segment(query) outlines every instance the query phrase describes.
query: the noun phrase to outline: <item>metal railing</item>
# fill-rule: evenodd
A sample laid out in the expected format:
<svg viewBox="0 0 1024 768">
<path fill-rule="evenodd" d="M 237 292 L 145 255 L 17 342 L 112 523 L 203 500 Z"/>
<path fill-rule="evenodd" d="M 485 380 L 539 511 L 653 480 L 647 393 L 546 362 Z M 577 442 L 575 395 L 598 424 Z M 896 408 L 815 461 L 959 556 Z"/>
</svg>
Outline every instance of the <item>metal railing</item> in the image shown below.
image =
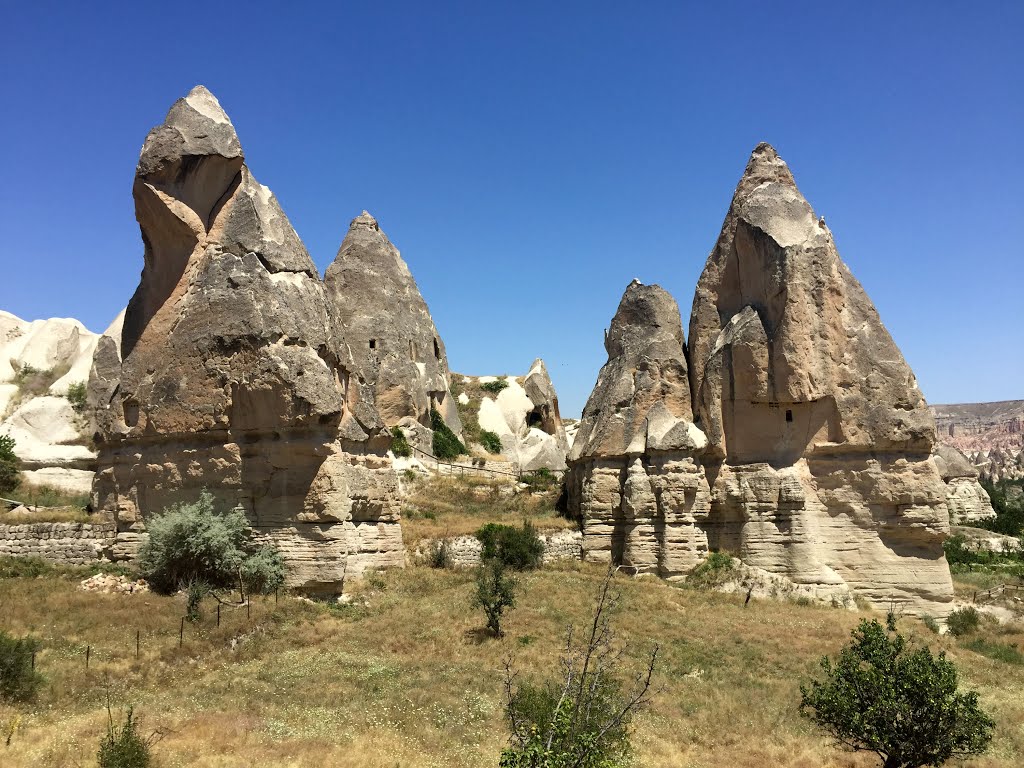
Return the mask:
<svg viewBox="0 0 1024 768">
<path fill-rule="evenodd" d="M 411 444 L 413 454 L 421 456 L 431 461 L 439 474 L 458 475 L 462 477 L 475 474 L 486 476 L 510 477 L 521 481 L 524 475 L 532 474 L 519 469 L 514 472 L 490 468 L 478 465 L 469 465 L 442 460 L 430 453 Z M 565 470 L 547 470 L 557 476 L 561 476 Z"/>
</svg>

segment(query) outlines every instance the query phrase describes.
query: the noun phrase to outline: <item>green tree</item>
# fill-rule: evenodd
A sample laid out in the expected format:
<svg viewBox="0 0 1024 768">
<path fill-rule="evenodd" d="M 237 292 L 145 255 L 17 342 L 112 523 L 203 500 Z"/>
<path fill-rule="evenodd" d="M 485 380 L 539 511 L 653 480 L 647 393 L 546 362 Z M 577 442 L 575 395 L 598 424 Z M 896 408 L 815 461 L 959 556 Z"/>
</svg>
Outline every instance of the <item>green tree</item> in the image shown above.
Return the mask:
<svg viewBox="0 0 1024 768">
<path fill-rule="evenodd" d="M 284 581 L 284 563 L 275 548 L 255 546 L 251 539 L 251 529 L 243 513 L 237 508 L 219 511 L 215 508 L 214 497 L 204 490 L 196 502 L 176 504 L 147 521 L 148 541 L 141 549 L 138 562 L 141 573 L 157 591 L 168 593 L 191 584 L 203 584 L 212 589 L 242 588 L 247 592 L 267 593 L 276 590 Z"/>
<path fill-rule="evenodd" d="M 69 385 L 66 396 L 75 411 L 81 413 L 85 409 L 87 402 L 87 387 L 85 382 L 77 382 Z"/>
<path fill-rule="evenodd" d="M 396 457 L 410 457 L 412 454 L 412 449 L 404 432 L 400 427 L 396 426 L 391 429 L 392 440 L 391 443 L 391 449 Z"/>
<path fill-rule="evenodd" d="M 500 637 L 502 633 L 500 623 L 505 609 L 515 607 L 515 593 L 517 586 L 516 580 L 507 574 L 505 565 L 498 559 L 484 560 L 477 573 L 476 587 L 473 600 L 473 605 L 484 609 L 487 621 L 487 628 L 493 635 Z"/>
<path fill-rule="evenodd" d="M 983 753 L 991 739 L 994 722 L 979 708 L 976 692 L 959 693 L 956 667 L 941 653 L 934 657 L 927 647 L 909 648 L 904 637 L 896 632 L 895 617 L 890 615 L 887 628 L 874 620 L 863 620 L 853 632 L 851 642 L 842 649 L 834 662 L 825 656 L 821 662 L 824 679 L 801 685 L 800 712 L 832 735 L 840 745 L 854 751 L 870 751 L 878 754 L 884 768 L 912 768 L 943 765 L 948 759 Z"/>
<path fill-rule="evenodd" d="M 479 437 L 480 444 L 491 454 L 501 454 L 503 446 L 499 435 L 493 431 L 481 430 Z"/>
<path fill-rule="evenodd" d="M 34 669 L 33 656 L 39 646 L 38 641 L 31 637 L 15 638 L 4 631 L 0 630 L 0 700 L 17 701 L 31 701 L 43 682 L 42 676 Z"/>
<path fill-rule="evenodd" d="M 14 451 L 15 445 L 14 439 L 8 436 L 0 436 L 0 493 L 9 493 L 17 489 L 20 484 L 19 460 Z"/>
<path fill-rule="evenodd" d="M 506 566 L 519 571 L 537 568 L 543 562 L 544 546 L 532 524 L 525 520 L 521 529 L 504 524 L 488 523 L 478 529 L 475 535 L 482 545 L 482 560 L 496 559 Z"/>
</svg>

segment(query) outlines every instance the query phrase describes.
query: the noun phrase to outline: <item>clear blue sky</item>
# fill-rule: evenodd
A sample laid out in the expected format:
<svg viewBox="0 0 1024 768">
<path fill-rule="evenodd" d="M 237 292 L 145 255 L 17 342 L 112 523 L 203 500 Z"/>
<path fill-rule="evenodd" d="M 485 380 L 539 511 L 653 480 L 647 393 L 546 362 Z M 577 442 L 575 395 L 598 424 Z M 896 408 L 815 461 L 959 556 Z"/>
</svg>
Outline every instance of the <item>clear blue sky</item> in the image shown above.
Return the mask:
<svg viewBox="0 0 1024 768">
<path fill-rule="evenodd" d="M 1023 398 L 1024 160 L 1024 2 L 703 3 L 501 2 L 158 3 L 4 2 L 0 42 L 2 96 L 0 198 L 0 307 L 25 318 L 72 316 L 101 331 L 133 294 L 143 261 L 130 190 L 139 147 L 173 102 L 198 82 L 210 87 L 232 118 L 255 176 L 273 190 L 322 271 L 333 258 L 350 220 L 364 208 L 373 213 L 407 260 L 431 309 L 456 372 L 524 373 L 537 355 L 547 360 L 566 415 L 578 415 L 605 359 L 601 336 L 632 277 L 667 287 L 688 319 L 694 286 L 752 147 L 769 140 L 790 165 L 804 194 L 833 230 L 842 256 L 866 288 L 932 403 Z"/>
</svg>

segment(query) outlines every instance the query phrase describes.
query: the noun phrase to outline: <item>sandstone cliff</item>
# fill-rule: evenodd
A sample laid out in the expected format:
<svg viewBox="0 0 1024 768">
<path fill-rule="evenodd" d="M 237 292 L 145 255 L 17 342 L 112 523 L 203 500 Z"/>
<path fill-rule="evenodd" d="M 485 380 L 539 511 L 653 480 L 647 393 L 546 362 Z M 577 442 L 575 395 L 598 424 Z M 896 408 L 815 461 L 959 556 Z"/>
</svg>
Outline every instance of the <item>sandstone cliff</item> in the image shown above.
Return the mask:
<svg viewBox="0 0 1024 768">
<path fill-rule="evenodd" d="M 413 418 L 425 427 L 430 425 L 429 411 L 433 407 L 439 411 L 450 428 L 458 435 L 462 429 L 457 409 L 449 389 L 449 371 L 444 345 L 431 317 L 427 306 L 406 263 L 370 214 L 365 212 L 353 220 L 334 261 L 326 270 L 324 282 L 330 307 L 345 330 L 345 338 L 351 348 L 355 369 L 373 391 L 377 409 L 386 426 L 395 426 L 404 418 Z"/>
<path fill-rule="evenodd" d="M 345 337 L 316 268 L 274 195 L 251 175 L 233 125 L 212 94 L 200 85 L 172 106 L 164 123 L 150 131 L 140 156 L 132 192 L 145 250 L 140 284 L 126 309 L 119 344 L 109 335 L 97 347 L 88 395 L 96 411 L 99 470 L 93 487 L 94 506 L 115 512 L 120 529 L 143 526 L 145 517 L 207 488 L 226 503 L 241 505 L 256 530 L 276 541 L 289 563 L 293 585 L 333 591 L 346 573 L 404 563 L 396 477 L 384 455 L 389 442 L 373 402 L 373 390 L 358 377 Z"/>
<path fill-rule="evenodd" d="M 706 548 L 732 550 L 752 566 L 783 575 L 828 597 L 852 593 L 882 606 L 894 598 L 918 613 L 945 614 L 952 598 L 952 586 L 941 545 L 949 530 L 945 486 L 930 455 L 935 439 L 934 423 L 913 376 L 864 291 L 838 256 L 831 233 L 800 193 L 787 166 L 767 144 L 757 146 L 734 195 L 721 232 L 695 290 L 686 353 L 674 303 L 660 288 L 630 285 L 605 340 L 609 357 L 587 406 L 572 452 L 571 502 L 602 544 L 588 550 L 636 568 L 674 577 L 687 569 Z"/>
</svg>

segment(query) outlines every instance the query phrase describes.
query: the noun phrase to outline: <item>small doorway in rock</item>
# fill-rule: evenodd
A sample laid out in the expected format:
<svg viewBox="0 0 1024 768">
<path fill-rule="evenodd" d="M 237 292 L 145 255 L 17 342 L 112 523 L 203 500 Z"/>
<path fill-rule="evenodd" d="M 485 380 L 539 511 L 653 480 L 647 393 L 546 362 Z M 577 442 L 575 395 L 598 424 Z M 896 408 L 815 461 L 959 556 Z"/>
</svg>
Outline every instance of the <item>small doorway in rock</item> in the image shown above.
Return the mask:
<svg viewBox="0 0 1024 768">
<path fill-rule="evenodd" d="M 786 422 L 792 422 L 793 420 L 793 414 L 792 410 L 786 410 L 785 418 Z"/>
<path fill-rule="evenodd" d="M 435 338 L 433 341 L 434 354 L 436 360 L 440 360 L 440 350 L 438 340 Z"/>
<path fill-rule="evenodd" d="M 374 339 L 370 339 L 369 342 L 369 348 L 371 349 L 375 349 L 376 347 L 376 340 Z"/>
</svg>

